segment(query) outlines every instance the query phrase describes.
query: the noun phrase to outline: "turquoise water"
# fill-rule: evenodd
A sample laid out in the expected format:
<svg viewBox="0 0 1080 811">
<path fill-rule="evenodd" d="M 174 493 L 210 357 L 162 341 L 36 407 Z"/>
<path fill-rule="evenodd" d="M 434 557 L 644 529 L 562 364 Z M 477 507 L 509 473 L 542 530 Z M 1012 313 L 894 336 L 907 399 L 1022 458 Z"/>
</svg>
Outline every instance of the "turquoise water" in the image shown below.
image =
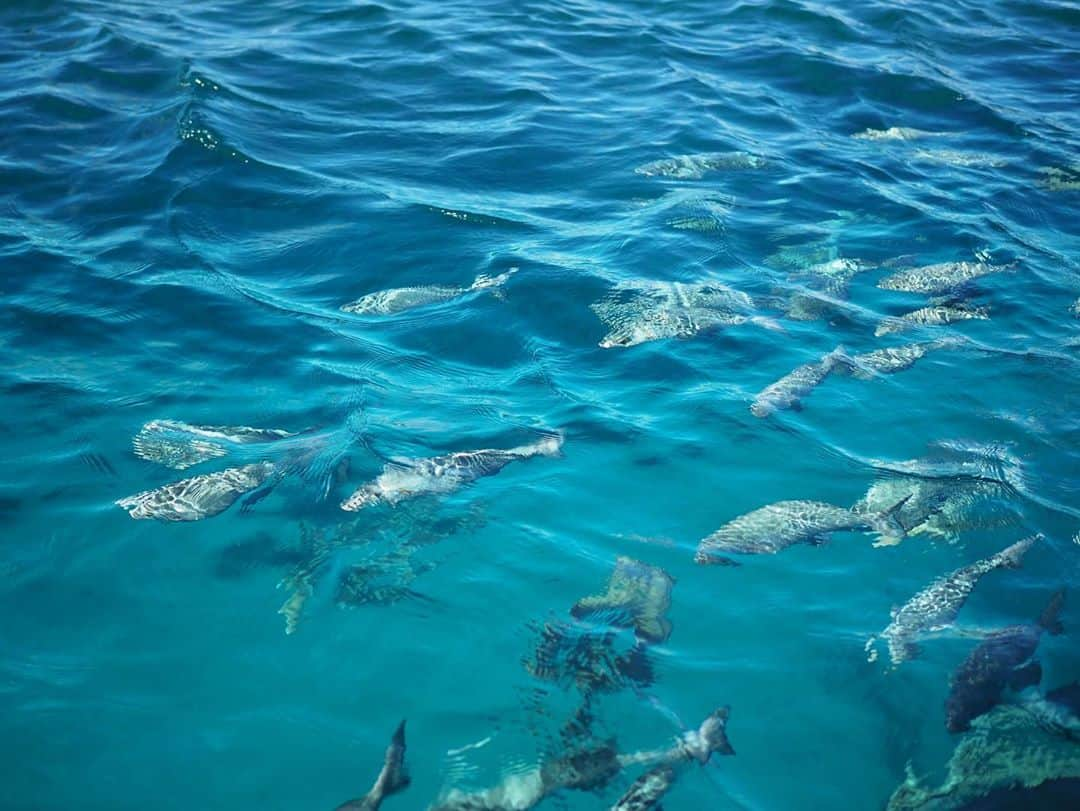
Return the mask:
<svg viewBox="0 0 1080 811">
<path fill-rule="evenodd" d="M 412 786 L 385 807 L 420 808 L 452 788 L 480 789 L 558 752 L 558 730 L 579 699 L 574 685 L 537 678 L 527 667 L 543 623 L 568 622 L 574 601 L 602 591 L 620 554 L 671 574 L 670 638 L 649 648 L 653 678 L 596 697 L 594 734 L 627 750 L 658 746 L 720 705 L 732 706 L 728 734 L 737 754 L 685 772 L 665 800 L 665 809 L 882 808 L 910 764 L 938 778 L 956 739 L 943 726 L 948 677 L 975 644 L 958 633 L 925 642 L 921 657 L 892 672 L 863 650 L 898 606 L 936 577 L 1038 531 L 1046 535 L 1017 570 L 987 574 L 957 617 L 964 628 L 1032 622 L 1054 589 L 1066 586 L 1065 634 L 1041 640 L 1044 688 L 1080 678 L 1077 599 L 1080 516 L 1078 133 L 1080 14 L 1070 2 L 541 2 L 13 2 L 0 8 L 0 290 L 0 388 L 2 395 L 0 721 L 7 775 L 1 805 L 11 809 L 331 808 L 368 790 L 394 725 L 407 717 Z M 879 549 L 863 531 L 718 568 L 694 564 L 698 541 L 738 515 L 785 498 L 853 505 L 895 462 L 981 460 L 1007 480 L 950 538 L 921 533 Z M 321 446 L 255 502 L 197 522 L 133 521 L 114 501 L 229 464 L 215 459 L 180 473 L 134 455 L 132 439 L 147 422 L 320 430 Z M 599 347 L 608 329 L 590 306 L 641 282 L 725 284 L 752 297 L 749 320 L 626 347 Z M 563 455 L 517 462 L 454 492 L 346 514 L 338 504 L 392 459 L 523 445 L 557 431 Z M 944 335 L 970 338 L 893 375 L 830 375 L 796 407 L 759 419 L 749 408 L 765 386 L 842 344 L 850 355 Z M 897 269 L 961 261 L 1007 266 L 954 294 L 990 317 L 876 337 L 879 321 L 925 305 L 928 296 L 876 286 Z M 377 291 L 421 284 L 459 287 L 515 269 L 504 284 L 384 317 L 342 312 L 341 306 Z M 858 260 L 858 273 L 808 320 L 796 318 L 791 299 L 822 283 L 806 268 L 837 259 Z M 543 807 L 610 808 L 634 774 L 596 793 L 566 792 Z M 279 610 L 295 573 L 309 571 L 310 595 L 291 635 Z M 379 589 L 343 608 L 340 582 L 364 563 Z M 743 157 L 643 169 L 655 160 L 716 153 Z M 923 131 L 904 137 L 853 137 L 894 127 Z M 337 539 L 312 566 L 312 538 Z"/>
</svg>

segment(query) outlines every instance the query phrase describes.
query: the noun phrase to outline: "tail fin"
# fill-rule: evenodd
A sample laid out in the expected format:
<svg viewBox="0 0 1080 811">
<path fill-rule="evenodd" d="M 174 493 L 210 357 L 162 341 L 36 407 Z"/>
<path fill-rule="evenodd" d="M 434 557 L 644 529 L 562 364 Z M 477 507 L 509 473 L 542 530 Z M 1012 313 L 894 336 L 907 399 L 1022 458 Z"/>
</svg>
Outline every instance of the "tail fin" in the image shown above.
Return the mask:
<svg viewBox="0 0 1080 811">
<path fill-rule="evenodd" d="M 545 436 L 536 443 L 533 447 L 537 455 L 550 456 L 560 456 L 562 453 L 561 449 L 564 442 L 563 435 L 560 433 Z"/>
<path fill-rule="evenodd" d="M 748 319 L 750 323 L 768 330 L 787 334 L 788 330 L 777 319 L 765 316 L 752 316 Z"/>
<path fill-rule="evenodd" d="M 1039 626 L 1052 635 L 1058 635 L 1064 632 L 1064 628 L 1059 618 L 1060 613 L 1065 597 L 1065 589 L 1062 588 L 1053 594 L 1048 603 L 1040 615 L 1038 622 Z"/>
<path fill-rule="evenodd" d="M 730 707 L 723 706 L 711 713 L 702 723 L 696 732 L 689 733 L 684 740 L 688 754 L 702 764 L 706 763 L 713 753 L 724 755 L 735 755 L 735 751 L 726 735 L 726 726 L 730 713 Z"/>
<path fill-rule="evenodd" d="M 517 272 L 518 267 L 513 267 L 501 274 L 494 276 L 489 276 L 486 274 L 481 274 L 477 276 L 470 288 L 472 290 L 479 290 L 501 287 L 511 276 Z"/>
<path fill-rule="evenodd" d="M 890 507 L 871 518 L 871 526 L 882 538 L 886 544 L 896 544 L 905 537 L 908 531 L 899 518 L 899 512 L 906 503 L 912 498 L 913 494 L 909 494 Z"/>
<path fill-rule="evenodd" d="M 405 739 L 405 720 L 402 720 L 394 732 L 391 742 L 386 751 L 383 768 L 379 776 L 373 791 L 379 791 L 380 798 L 394 794 L 407 788 L 411 781 L 405 765 L 406 744 Z"/>
</svg>

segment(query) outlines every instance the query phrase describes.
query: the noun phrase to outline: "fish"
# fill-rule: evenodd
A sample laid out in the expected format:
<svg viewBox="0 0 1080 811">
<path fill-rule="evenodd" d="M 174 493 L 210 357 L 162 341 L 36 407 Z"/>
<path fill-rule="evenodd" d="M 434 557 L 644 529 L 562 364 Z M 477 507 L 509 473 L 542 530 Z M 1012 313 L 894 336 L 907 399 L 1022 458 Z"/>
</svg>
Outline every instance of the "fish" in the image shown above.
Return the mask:
<svg viewBox="0 0 1080 811">
<path fill-rule="evenodd" d="M 988 712 L 998 704 L 1006 687 L 1018 692 L 1040 682 L 1042 673 L 1040 664 L 1034 657 L 1043 632 L 1055 635 L 1064 632 L 1059 616 L 1064 597 L 1064 589 L 1055 593 L 1035 623 L 1011 626 L 993 632 L 975 648 L 953 674 L 950 685 L 950 691 L 945 703 L 947 730 L 953 734 L 969 730 L 974 719 Z"/>
<path fill-rule="evenodd" d="M 609 331 L 599 342 L 600 348 L 629 347 L 652 341 L 670 338 L 688 338 L 709 329 L 750 323 L 776 330 L 782 329 L 774 320 L 755 315 L 753 299 L 745 293 L 715 282 L 697 283 L 638 281 L 620 283 L 603 299 L 590 306 Z"/>
<path fill-rule="evenodd" d="M 752 414 L 759 418 L 764 418 L 778 411 L 793 408 L 801 408 L 801 399 L 812 391 L 839 365 L 847 363 L 846 350 L 841 345 L 817 360 L 798 367 L 782 378 L 767 387 L 758 394 L 750 408 Z"/>
<path fill-rule="evenodd" d="M 460 287 L 433 285 L 403 287 L 374 292 L 341 306 L 340 311 L 359 315 L 380 316 L 394 315 L 412 309 L 447 302 L 475 292 L 490 290 L 499 290 L 518 269 L 512 268 L 506 272 L 495 276 L 479 275 L 469 287 Z"/>
<path fill-rule="evenodd" d="M 760 169 L 768 165 L 764 158 L 745 152 L 730 152 L 728 153 L 707 153 L 677 156 L 658 160 L 635 167 L 634 173 L 648 177 L 660 176 L 681 179 L 701 179 L 708 171 Z"/>
<path fill-rule="evenodd" d="M 218 515 L 226 510 L 242 495 L 257 489 L 269 480 L 276 470 L 271 462 L 259 462 L 184 479 L 156 489 L 141 492 L 114 502 L 135 519 L 155 519 L 165 521 L 195 521 Z"/>
<path fill-rule="evenodd" d="M 663 764 L 648 771 L 637 778 L 619 800 L 611 807 L 610 811 L 646 811 L 659 808 L 659 804 L 674 782 L 676 775 L 675 769 L 671 765 Z"/>
<path fill-rule="evenodd" d="M 946 304 L 933 305 L 917 309 L 899 316 L 882 319 L 875 331 L 876 337 L 897 333 L 921 326 L 940 326 L 967 320 L 989 320 L 989 307 L 974 307 L 961 304 Z"/>
<path fill-rule="evenodd" d="M 927 479 L 911 476 L 889 478 L 873 483 L 863 498 L 852 506 L 854 512 L 878 512 L 907 497 L 907 501 L 895 515 L 895 519 L 904 529 L 904 538 L 924 534 L 955 541 L 958 532 L 972 524 L 977 507 L 985 501 L 1005 494 L 1008 488 L 1002 483 L 974 478 L 945 478 Z M 876 540 L 874 546 L 894 545 L 904 539 L 898 536 Z"/>
<path fill-rule="evenodd" d="M 869 128 L 851 136 L 856 139 L 872 141 L 911 140 L 933 137 L 946 136 L 951 133 L 927 131 L 906 127 L 890 127 L 884 130 Z"/>
<path fill-rule="evenodd" d="M 885 537 L 904 533 L 895 520 L 896 512 L 909 500 L 905 498 L 881 513 L 857 513 L 846 508 L 819 501 L 797 500 L 776 502 L 737 517 L 701 541 L 695 555 L 695 562 L 704 565 L 738 565 L 734 560 L 718 554 L 724 552 L 743 554 L 775 554 L 795 544 L 804 543 L 815 545 L 824 544 L 834 532 L 871 530 Z"/>
<path fill-rule="evenodd" d="M 375 480 L 360 487 L 340 505 L 342 510 L 355 511 L 380 503 L 395 505 L 404 500 L 427 494 L 448 494 L 482 477 L 496 474 L 512 462 L 540 456 L 555 456 L 561 454 L 562 436 L 548 436 L 532 444 L 506 449 L 485 449 L 453 453 L 429 458 L 400 459 L 387 464 Z"/>
<path fill-rule="evenodd" d="M 579 619 L 598 613 L 606 613 L 613 618 L 613 624 L 633 627 L 639 639 L 652 643 L 665 642 L 670 635 L 672 626 L 665 614 L 670 606 L 670 596 L 675 580 L 664 570 L 621 555 L 617 560 L 605 593 L 583 598 L 577 601 L 571 609 L 571 615 Z"/>
<path fill-rule="evenodd" d="M 1032 716 L 1042 728 L 1073 742 L 1080 742 L 1080 682 L 1075 682 L 1049 691 L 1045 696 L 1035 687 L 1030 687 L 1022 691 L 1019 697 L 1018 704 Z"/>
<path fill-rule="evenodd" d="M 1002 567 L 1019 568 L 1022 557 L 1031 546 L 1044 537 L 1040 534 L 1036 534 L 1016 542 L 1005 549 L 989 557 L 960 568 L 936 580 L 915 595 L 900 608 L 893 611 L 891 621 L 881 634 L 888 646 L 892 666 L 895 667 L 919 655 L 918 640 L 925 635 L 941 631 L 950 626 L 981 577 L 989 572 Z M 872 649 L 878 637 L 871 637 L 866 646 L 869 661 L 876 660 L 876 652 Z"/>
<path fill-rule="evenodd" d="M 914 159 L 934 163 L 960 167 L 983 168 L 999 168 L 1007 165 L 1008 160 L 1002 156 L 989 153 L 970 152 L 948 149 L 921 149 L 915 151 L 913 155 Z"/>
<path fill-rule="evenodd" d="M 931 341 L 884 348 L 846 357 L 841 369 L 859 379 L 871 379 L 880 375 L 891 374 L 908 369 L 932 351 L 958 347 L 964 342 L 958 336 Z"/>
<path fill-rule="evenodd" d="M 1075 191 L 1080 190 L 1080 164 L 1075 164 L 1070 167 L 1041 167 L 1039 171 L 1042 176 L 1038 185 L 1052 192 L 1067 191 Z"/>
<path fill-rule="evenodd" d="M 984 261 L 958 261 L 908 268 L 885 277 L 879 281 L 877 286 L 881 289 L 935 295 L 954 290 L 974 279 L 993 274 L 1008 271 L 1015 267 L 1015 263 L 1004 265 L 994 265 Z"/>
<path fill-rule="evenodd" d="M 786 315 L 794 320 L 813 320 L 826 316 L 832 310 L 836 309 L 847 298 L 851 281 L 858 273 L 869 270 L 872 266 L 855 259 L 845 258 L 837 258 L 810 266 L 796 273 L 791 277 L 793 281 L 803 283 L 806 291 L 794 293 L 785 306 Z"/>
<path fill-rule="evenodd" d="M 406 743 L 405 738 L 405 721 L 402 721 L 397 727 L 385 752 L 383 766 L 372 787 L 363 797 L 348 801 L 336 807 L 335 811 L 378 811 L 385 798 L 404 790 L 411 782 L 405 766 Z"/>
<path fill-rule="evenodd" d="M 270 442 L 294 436 L 294 433 L 280 429 L 267 429 L 244 426 L 194 425 L 171 419 L 161 419 L 147 422 L 132 439 L 134 454 L 139 458 L 179 470 L 183 470 L 211 459 L 226 456 L 231 446 Z"/>
<path fill-rule="evenodd" d="M 516 771 L 508 775 L 497 785 L 477 792 L 451 791 L 430 807 L 428 811 L 526 811 L 535 807 L 548 797 L 562 790 L 595 791 L 603 788 L 623 770 L 632 766 L 667 767 L 676 771 L 694 763 L 704 765 L 715 755 L 733 756 L 735 752 L 725 732 L 731 708 L 724 706 L 711 713 L 697 729 L 686 731 L 670 745 L 658 749 L 618 754 L 612 742 L 602 743 L 549 760 L 528 771 Z M 637 807 L 646 808 L 656 806 L 626 806 L 626 811 Z"/>
</svg>

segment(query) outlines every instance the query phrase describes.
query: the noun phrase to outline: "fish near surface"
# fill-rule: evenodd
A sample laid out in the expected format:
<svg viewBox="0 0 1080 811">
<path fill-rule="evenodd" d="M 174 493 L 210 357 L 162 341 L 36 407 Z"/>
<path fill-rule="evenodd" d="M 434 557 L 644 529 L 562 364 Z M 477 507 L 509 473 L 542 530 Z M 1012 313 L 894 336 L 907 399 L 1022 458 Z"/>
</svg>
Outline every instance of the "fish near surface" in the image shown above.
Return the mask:
<svg viewBox="0 0 1080 811">
<path fill-rule="evenodd" d="M 590 307 L 609 330 L 599 343 L 600 348 L 629 347 L 652 341 L 673 338 L 688 338 L 709 329 L 751 323 L 773 329 L 780 329 L 779 325 L 770 319 L 755 315 L 753 299 L 747 294 L 718 283 L 651 282 L 638 280 L 619 284 L 605 297 Z"/>
<path fill-rule="evenodd" d="M 1015 265 L 994 265 L 981 261 L 962 261 L 936 264 L 905 269 L 881 279 L 877 286 L 882 289 L 935 295 L 953 290 L 974 279 L 984 276 L 1011 270 Z"/>
<path fill-rule="evenodd" d="M 405 723 L 403 720 L 397 728 L 385 753 L 383 766 L 372 788 L 364 797 L 351 800 L 338 806 L 334 811 L 378 811 L 384 799 L 407 788 L 410 782 L 404 763 L 406 750 L 405 735 Z"/>
<path fill-rule="evenodd" d="M 453 453 L 430 458 L 404 459 L 388 464 L 375 480 L 362 486 L 340 505 L 343 510 L 354 511 L 379 503 L 394 505 L 404 500 L 426 494 L 446 494 L 482 477 L 496 474 L 512 462 L 539 456 L 555 456 L 560 453 L 562 437 L 546 437 L 535 443 L 508 449 L 486 449 Z"/>
<path fill-rule="evenodd" d="M 868 490 L 865 496 L 851 508 L 857 512 L 877 512 L 884 510 L 906 498 L 906 503 L 895 513 L 895 519 L 905 531 L 904 538 L 923 533 L 953 541 L 959 532 L 973 524 L 977 507 L 986 500 L 1007 494 L 1007 488 L 1001 483 L 974 478 L 940 479 L 905 476 L 876 481 Z M 901 541 L 900 537 L 878 540 L 874 546 L 892 545 Z"/>
<path fill-rule="evenodd" d="M 194 425 L 171 419 L 163 419 L 147 422 L 133 438 L 132 442 L 135 455 L 140 458 L 176 469 L 182 470 L 213 458 L 218 458 L 228 454 L 232 446 L 271 442 L 293 436 L 291 432 L 279 429 L 263 429 L 246 426 Z"/>
<path fill-rule="evenodd" d="M 1006 688 L 1019 692 L 1025 688 L 1039 683 L 1042 674 L 1041 667 L 1034 657 L 1043 632 L 1059 635 L 1063 629 L 1058 618 L 1064 598 L 1064 589 L 1054 594 L 1036 623 L 1012 626 L 993 632 L 975 648 L 953 674 L 950 691 L 945 704 L 947 729 L 954 733 L 968 730 L 972 720 L 988 712 L 997 704 Z"/>
<path fill-rule="evenodd" d="M 887 642 L 891 661 L 894 667 L 919 655 L 917 641 L 925 635 L 943 630 L 951 625 L 970 594 L 983 575 L 998 568 L 1018 568 L 1025 552 L 1043 536 L 1037 534 L 1021 540 L 994 555 L 958 569 L 936 580 L 914 596 L 900 608 L 893 612 L 892 620 L 880 636 Z M 871 637 L 866 646 L 870 661 L 876 660 L 876 651 L 872 650 L 876 637 Z"/>
<path fill-rule="evenodd" d="M 963 304 L 936 304 L 908 312 L 899 316 L 883 319 L 875 330 L 875 337 L 902 332 L 916 327 L 935 326 L 942 326 L 966 320 L 989 320 L 989 308 L 968 306 Z"/>
<path fill-rule="evenodd" d="M 798 543 L 821 545 L 835 532 L 871 529 L 888 538 L 903 531 L 895 522 L 894 515 L 904 502 L 894 505 L 890 510 L 879 513 L 857 513 L 845 508 L 823 502 L 803 500 L 777 502 L 737 517 L 701 541 L 695 556 L 695 562 L 706 565 L 739 565 L 719 553 L 758 554 L 774 554 Z"/>
<path fill-rule="evenodd" d="M 571 610 L 571 615 L 579 619 L 598 613 L 607 613 L 615 617 L 613 624 L 633 627 L 638 637 L 647 642 L 657 643 L 666 641 L 672 630 L 671 622 L 664 616 L 670 606 L 674 580 L 665 570 L 620 555 L 617 561 L 605 593 L 583 598 L 575 603 Z"/>
<path fill-rule="evenodd" d="M 497 276 L 478 275 L 471 285 L 464 287 L 433 285 L 396 288 L 375 292 L 364 296 L 357 300 L 341 306 L 341 311 L 354 314 L 379 316 L 392 315 L 412 309 L 446 302 L 481 290 L 494 290 L 501 287 L 518 270 L 514 268 Z"/>
<path fill-rule="evenodd" d="M 675 781 L 676 773 L 674 768 L 666 763 L 646 772 L 635 780 L 621 798 L 612 806 L 610 811 L 646 811 L 659 808 L 659 803 Z"/>
<path fill-rule="evenodd" d="M 843 347 L 839 346 L 818 360 L 800 366 L 763 390 L 755 398 L 750 409 L 754 416 L 764 418 L 780 410 L 800 407 L 801 399 L 812 391 L 839 365 L 847 363 L 847 356 Z"/>
<path fill-rule="evenodd" d="M 707 153 L 677 156 L 647 163 L 637 167 L 633 172 L 648 177 L 660 176 L 681 179 L 700 179 L 708 171 L 760 169 L 767 165 L 767 160 L 746 152 L 731 152 L 729 153 Z"/>
<path fill-rule="evenodd" d="M 268 481 L 274 472 L 274 465 L 268 462 L 260 462 L 193 477 L 169 484 L 153 490 L 145 491 L 117 501 L 117 505 L 128 511 L 132 518 L 139 519 L 152 518 L 165 521 L 195 521 L 218 515 L 227 509 L 242 495 L 258 488 Z"/>
<path fill-rule="evenodd" d="M 933 341 L 909 344 L 896 347 L 888 347 L 848 357 L 841 369 L 860 379 L 872 379 L 878 375 L 891 374 L 908 369 L 931 352 L 946 349 L 952 349 L 964 344 L 961 338 L 952 337 Z"/>
</svg>

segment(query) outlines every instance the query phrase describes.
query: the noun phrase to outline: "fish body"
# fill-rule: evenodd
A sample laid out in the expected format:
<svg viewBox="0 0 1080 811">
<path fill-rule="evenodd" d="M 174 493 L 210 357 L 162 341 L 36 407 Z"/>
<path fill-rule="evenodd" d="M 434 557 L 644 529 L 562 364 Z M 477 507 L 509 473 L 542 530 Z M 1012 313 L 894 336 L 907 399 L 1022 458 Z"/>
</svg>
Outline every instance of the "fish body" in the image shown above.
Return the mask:
<svg viewBox="0 0 1080 811">
<path fill-rule="evenodd" d="M 900 531 L 892 518 L 892 513 L 902 505 L 896 505 L 889 511 L 873 514 L 861 513 L 823 502 L 803 500 L 777 502 L 737 517 L 701 541 L 696 552 L 695 561 L 700 564 L 732 565 L 732 561 L 720 553 L 755 554 L 774 554 L 798 543 L 823 544 L 834 532 L 871 529 L 885 535 L 891 535 Z"/>
<path fill-rule="evenodd" d="M 194 425 L 170 419 L 164 419 L 147 422 L 133 438 L 133 450 L 137 457 L 175 469 L 182 470 L 213 458 L 218 458 L 228 454 L 231 446 L 270 442 L 295 435 L 290 432 L 279 429 L 265 429 L 246 426 Z"/>
<path fill-rule="evenodd" d="M 838 347 L 818 360 L 800 366 L 763 390 L 757 395 L 750 409 L 754 416 L 764 418 L 778 411 L 800 406 L 802 398 L 812 391 L 840 364 L 846 362 L 847 357 L 843 347 Z"/>
<path fill-rule="evenodd" d="M 871 379 L 879 375 L 891 374 L 908 369 L 932 351 L 958 346 L 961 342 L 957 339 L 943 339 L 936 341 L 909 344 L 896 347 L 888 347 L 848 357 L 843 368 L 855 377 L 862 379 Z"/>
<path fill-rule="evenodd" d="M 939 164 L 962 167 L 981 168 L 1000 168 L 1009 162 L 1002 156 L 989 153 L 970 152 L 948 149 L 920 149 L 915 152 L 913 157 L 916 159 Z"/>
<path fill-rule="evenodd" d="M 379 477 L 361 487 L 342 503 L 341 508 L 347 511 L 355 511 L 377 503 L 397 504 L 403 500 L 426 494 L 444 494 L 452 492 L 479 478 L 496 474 L 508 464 L 538 456 L 554 456 L 560 452 L 562 441 L 560 437 L 547 437 L 535 443 L 510 449 L 486 449 L 453 453 L 435 457 L 414 459 L 403 459 L 387 465 Z"/>
<path fill-rule="evenodd" d="M 751 322 L 775 328 L 776 324 L 755 316 L 753 301 L 747 294 L 718 283 L 693 283 L 636 281 L 618 285 L 603 299 L 590 306 L 609 330 L 598 345 L 603 348 L 628 347 L 656 340 L 671 338 L 688 338 L 708 329 Z"/>
<path fill-rule="evenodd" d="M 274 465 L 268 462 L 260 462 L 193 477 L 169 484 L 153 490 L 145 491 L 117 501 L 117 505 L 128 511 L 132 518 L 139 519 L 152 518 L 165 521 L 194 521 L 214 516 L 226 510 L 242 495 L 256 489 L 268 481 L 274 473 Z"/>
<path fill-rule="evenodd" d="M 860 272 L 869 269 L 868 265 L 851 258 L 836 258 L 828 261 L 812 265 L 793 275 L 792 280 L 805 286 L 805 291 L 797 292 L 789 299 L 785 307 L 786 315 L 793 320 L 809 321 L 824 317 L 841 305 L 848 296 L 851 279 Z"/>
<path fill-rule="evenodd" d="M 896 317 L 884 319 L 875 330 L 875 336 L 879 337 L 908 330 L 915 327 L 928 326 L 940 326 L 967 320 L 989 320 L 989 307 L 973 307 L 951 304 L 938 304 L 918 309 Z"/>
<path fill-rule="evenodd" d="M 375 292 L 364 296 L 357 300 L 341 306 L 341 311 L 360 315 L 383 316 L 394 315 L 408 310 L 446 302 L 477 291 L 501 287 L 517 269 L 512 270 L 494 277 L 479 275 L 470 286 L 464 287 L 433 285 L 401 287 Z"/>
<path fill-rule="evenodd" d="M 348 801 L 338 806 L 335 811 L 377 811 L 386 797 L 399 792 L 408 787 L 410 780 L 406 770 L 404 761 L 406 752 L 405 733 L 405 723 L 403 720 L 397 728 L 385 753 L 383 766 L 372 788 L 364 797 Z"/>
<path fill-rule="evenodd" d="M 707 153 L 677 156 L 647 163 L 635 168 L 634 173 L 648 177 L 660 176 L 681 179 L 700 179 L 709 171 L 759 169 L 764 167 L 768 164 L 763 158 L 744 152 L 732 152 L 728 153 Z"/>
<path fill-rule="evenodd" d="M 950 626 L 982 575 L 1001 567 L 1017 568 L 1025 552 L 1043 536 L 1034 535 L 1017 542 L 998 553 L 958 569 L 936 580 L 914 596 L 904 605 L 893 613 L 892 620 L 882 634 L 888 645 L 891 661 L 896 666 L 918 655 L 917 641 L 924 635 L 945 629 Z M 874 640 L 867 645 L 868 651 Z"/>
<path fill-rule="evenodd" d="M 989 711 L 997 704 L 1006 688 L 1019 692 L 1025 688 L 1039 683 L 1042 674 L 1041 667 L 1035 657 L 1037 647 L 1044 631 L 1055 634 L 1061 633 L 1059 615 L 1065 592 L 1059 591 L 1054 595 L 1036 623 L 1012 626 L 993 632 L 975 648 L 953 674 L 949 694 L 945 702 L 947 730 L 954 733 L 968 730 L 973 720 Z"/>
<path fill-rule="evenodd" d="M 617 561 L 605 593 L 583 598 L 575 603 L 571 610 L 571 615 L 578 619 L 598 613 L 604 613 L 613 617 L 613 624 L 633 627 L 638 637 L 644 641 L 655 643 L 666 641 L 672 631 L 671 622 L 664 616 L 669 607 L 674 580 L 665 570 L 620 555 Z"/>
<path fill-rule="evenodd" d="M 953 290 L 976 278 L 1009 270 L 1011 266 L 990 264 L 982 261 L 962 261 L 936 264 L 905 269 L 881 279 L 877 286 L 882 289 L 935 295 Z"/>
<path fill-rule="evenodd" d="M 871 141 L 903 141 L 948 135 L 947 133 L 927 131 L 906 127 L 891 127 L 884 130 L 880 130 L 869 128 L 852 136 L 855 139 Z"/>
<path fill-rule="evenodd" d="M 955 539 L 957 533 L 971 524 L 977 507 L 986 500 L 1005 493 L 1004 485 L 996 482 L 973 479 L 921 478 L 912 476 L 887 478 L 876 482 L 869 488 L 865 496 L 851 508 L 856 512 L 880 512 L 905 499 L 905 502 L 895 515 L 895 519 L 905 532 L 905 537 L 924 533 L 950 540 Z M 883 540 L 874 545 L 889 545 L 888 541 Z"/>
<path fill-rule="evenodd" d="M 648 811 L 659 808 L 659 804 L 674 782 L 676 775 L 675 769 L 671 765 L 663 764 L 644 773 L 634 781 L 624 795 L 611 807 L 611 811 Z"/>
</svg>

